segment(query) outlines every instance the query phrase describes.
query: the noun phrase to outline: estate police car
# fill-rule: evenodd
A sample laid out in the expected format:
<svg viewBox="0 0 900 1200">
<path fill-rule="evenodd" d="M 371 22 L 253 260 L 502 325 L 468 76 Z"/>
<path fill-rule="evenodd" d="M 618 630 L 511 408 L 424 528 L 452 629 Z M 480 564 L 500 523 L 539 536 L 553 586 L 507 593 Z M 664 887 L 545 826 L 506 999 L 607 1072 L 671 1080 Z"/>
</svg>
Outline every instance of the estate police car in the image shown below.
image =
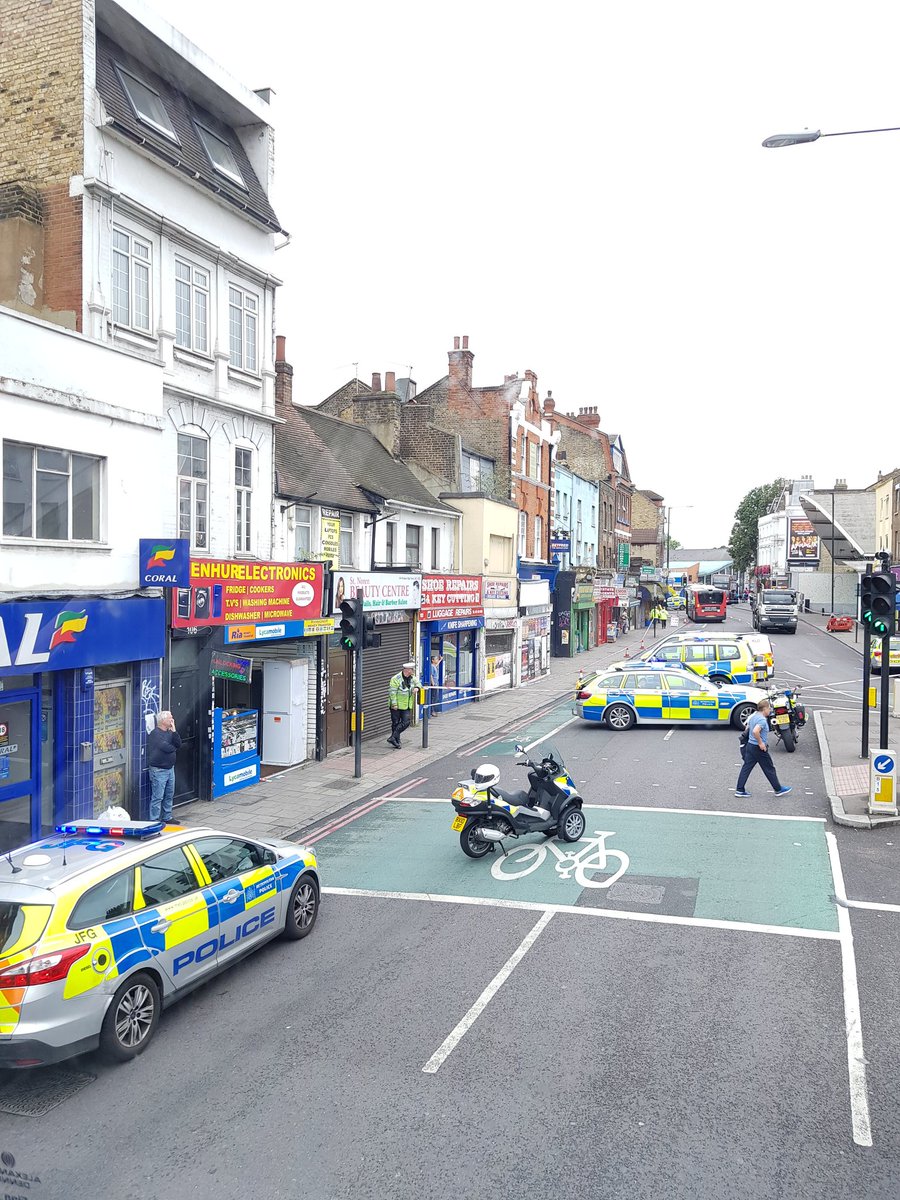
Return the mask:
<svg viewBox="0 0 900 1200">
<path fill-rule="evenodd" d="M 152 822 L 106 823 L 79 821 L 56 827 L 56 834 L 0 857 L 0 1066 L 27 1067 L 58 1061 L 99 1046 L 113 1060 L 126 1061 L 144 1050 L 154 1034 L 163 1007 L 280 933 L 289 938 L 307 937 L 315 924 L 321 892 L 315 854 L 293 843 L 269 839 L 257 841 L 202 828 L 189 829 Z"/>
<path fill-rule="evenodd" d="M 760 700 L 767 696 L 763 689 L 741 685 L 719 685 L 700 677 L 690 670 L 678 669 L 667 663 L 636 662 L 605 671 L 583 684 L 576 697 L 577 715 L 587 721 L 602 722 L 613 730 L 624 731 L 639 723 L 711 722 L 743 728 Z"/>
</svg>

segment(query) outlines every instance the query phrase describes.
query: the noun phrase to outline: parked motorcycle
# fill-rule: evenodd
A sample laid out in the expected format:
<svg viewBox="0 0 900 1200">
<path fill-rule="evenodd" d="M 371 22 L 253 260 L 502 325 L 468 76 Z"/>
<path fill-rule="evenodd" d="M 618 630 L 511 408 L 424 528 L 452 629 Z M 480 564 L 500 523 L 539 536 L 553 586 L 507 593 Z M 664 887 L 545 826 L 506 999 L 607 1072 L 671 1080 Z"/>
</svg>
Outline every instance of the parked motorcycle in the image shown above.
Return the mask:
<svg viewBox="0 0 900 1200">
<path fill-rule="evenodd" d="M 799 738 L 799 732 L 806 723 L 807 717 L 805 708 L 801 701 L 801 689 L 797 687 L 786 687 L 780 690 L 776 688 L 768 690 L 771 708 L 769 719 L 770 728 L 782 742 L 787 753 L 793 753 Z"/>
<path fill-rule="evenodd" d="M 457 814 L 451 828 L 460 833 L 460 844 L 464 854 L 476 859 L 494 851 L 498 842 L 532 833 L 543 833 L 548 837 L 556 837 L 565 842 L 578 842 L 584 833 L 585 819 L 582 810 L 583 801 L 565 767 L 561 755 L 552 747 L 546 747 L 539 763 L 528 759 L 516 765 L 528 768 L 528 789 L 512 792 L 499 788 L 500 769 L 492 764 L 482 764 L 472 770 L 470 779 L 462 780 L 450 799 Z M 525 754 L 524 747 L 516 745 L 516 753 Z"/>
</svg>

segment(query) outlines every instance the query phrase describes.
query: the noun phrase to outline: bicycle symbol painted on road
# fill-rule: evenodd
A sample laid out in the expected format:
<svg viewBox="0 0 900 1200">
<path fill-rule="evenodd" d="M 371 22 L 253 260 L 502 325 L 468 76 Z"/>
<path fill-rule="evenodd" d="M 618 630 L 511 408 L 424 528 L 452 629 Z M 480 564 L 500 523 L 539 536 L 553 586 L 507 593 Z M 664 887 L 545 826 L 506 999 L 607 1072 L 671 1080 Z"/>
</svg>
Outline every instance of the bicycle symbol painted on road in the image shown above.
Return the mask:
<svg viewBox="0 0 900 1200">
<path fill-rule="evenodd" d="M 550 851 L 556 858 L 555 871 L 562 879 L 574 878 L 582 888 L 609 888 L 627 871 L 630 861 L 626 852 L 606 848 L 606 839 L 616 835 L 610 831 L 595 831 L 594 837 L 581 839 L 578 844 L 584 848 L 577 850 L 563 850 L 552 840 L 542 844 L 518 847 L 493 863 L 491 870 L 493 877 L 499 880 L 509 880 L 521 878 L 537 870 L 544 863 Z M 594 872 L 603 872 L 609 869 L 607 864 L 611 858 L 620 864 L 611 876 L 600 880 L 592 878 Z"/>
</svg>

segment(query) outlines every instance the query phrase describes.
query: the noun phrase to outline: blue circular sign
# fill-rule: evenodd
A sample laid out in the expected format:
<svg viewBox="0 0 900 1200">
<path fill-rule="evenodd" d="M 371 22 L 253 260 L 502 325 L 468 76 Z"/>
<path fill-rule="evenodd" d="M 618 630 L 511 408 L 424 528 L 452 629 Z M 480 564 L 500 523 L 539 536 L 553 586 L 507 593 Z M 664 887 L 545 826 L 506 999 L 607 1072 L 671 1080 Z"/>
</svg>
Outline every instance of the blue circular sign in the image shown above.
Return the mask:
<svg viewBox="0 0 900 1200">
<path fill-rule="evenodd" d="M 875 757 L 873 765 L 875 770 L 880 773 L 890 773 L 894 768 L 894 759 L 890 755 L 884 754 Z"/>
</svg>

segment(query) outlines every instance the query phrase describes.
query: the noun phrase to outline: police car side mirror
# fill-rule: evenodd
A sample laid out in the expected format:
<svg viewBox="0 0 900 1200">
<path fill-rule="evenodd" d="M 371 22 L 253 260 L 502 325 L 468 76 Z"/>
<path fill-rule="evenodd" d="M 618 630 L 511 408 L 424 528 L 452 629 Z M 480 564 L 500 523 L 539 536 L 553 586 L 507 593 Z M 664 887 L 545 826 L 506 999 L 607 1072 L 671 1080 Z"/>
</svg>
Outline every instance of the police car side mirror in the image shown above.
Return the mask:
<svg viewBox="0 0 900 1200">
<path fill-rule="evenodd" d="M 265 849 L 263 852 L 263 863 L 266 865 L 274 865 L 277 863 L 278 859 L 276 852 L 271 849 Z"/>
</svg>

